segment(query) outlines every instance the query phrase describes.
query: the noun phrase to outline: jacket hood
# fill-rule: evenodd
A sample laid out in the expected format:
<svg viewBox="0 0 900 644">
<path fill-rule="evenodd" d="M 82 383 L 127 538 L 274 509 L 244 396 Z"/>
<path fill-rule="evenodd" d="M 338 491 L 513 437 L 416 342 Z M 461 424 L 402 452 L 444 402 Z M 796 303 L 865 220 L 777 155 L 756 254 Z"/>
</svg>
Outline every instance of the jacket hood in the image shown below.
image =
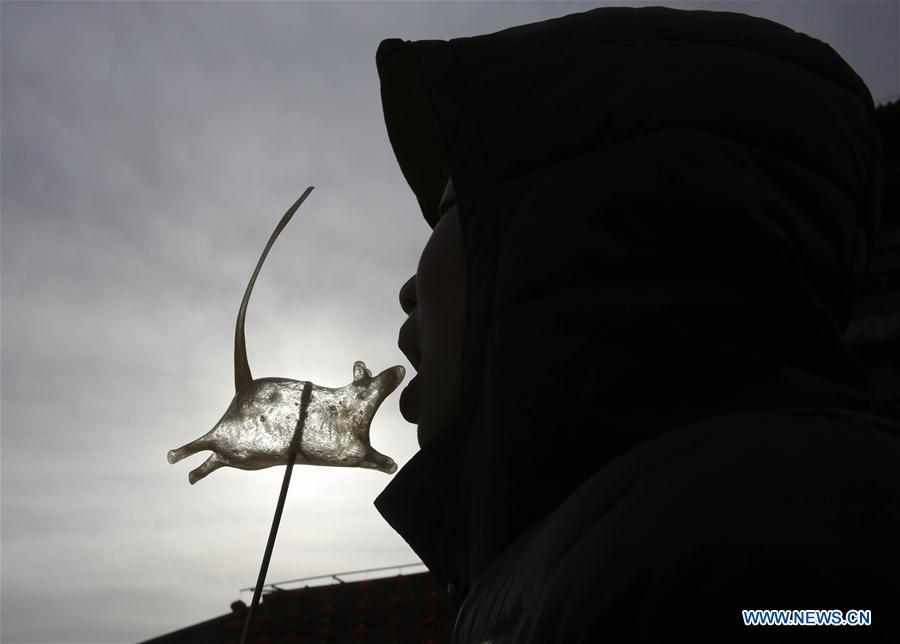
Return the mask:
<svg viewBox="0 0 900 644">
<path fill-rule="evenodd" d="M 465 244 L 470 288 L 460 407 L 444 431 L 412 458 L 374 503 L 440 580 L 465 588 L 518 535 L 560 504 L 582 480 L 637 444 L 689 423 L 733 411 L 819 406 L 865 409 L 869 398 L 865 374 L 847 350 L 843 338 L 881 210 L 882 156 L 871 94 L 858 76 L 829 45 L 768 20 L 730 12 L 606 7 L 484 35 L 443 41 L 384 40 L 376 53 L 386 127 L 399 164 L 431 227 L 447 176 L 453 179 Z"/>
</svg>

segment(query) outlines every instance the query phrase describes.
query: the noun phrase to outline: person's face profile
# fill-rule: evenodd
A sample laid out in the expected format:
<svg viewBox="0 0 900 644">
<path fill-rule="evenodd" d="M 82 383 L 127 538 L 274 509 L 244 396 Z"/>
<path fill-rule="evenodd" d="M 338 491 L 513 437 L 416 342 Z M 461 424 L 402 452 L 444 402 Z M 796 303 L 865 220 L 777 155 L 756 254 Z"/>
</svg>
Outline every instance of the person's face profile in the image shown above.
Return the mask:
<svg viewBox="0 0 900 644">
<path fill-rule="evenodd" d="M 422 252 L 416 272 L 402 287 L 399 294 L 401 309 L 410 316 L 400 329 L 398 345 L 417 373 L 402 391 L 399 404 L 401 413 L 407 421 L 418 425 L 418 441 L 421 448 L 443 429 L 455 409 L 458 399 L 462 348 L 466 317 L 467 281 L 464 246 L 452 180 L 448 180 L 440 205 L 441 216 Z"/>
</svg>

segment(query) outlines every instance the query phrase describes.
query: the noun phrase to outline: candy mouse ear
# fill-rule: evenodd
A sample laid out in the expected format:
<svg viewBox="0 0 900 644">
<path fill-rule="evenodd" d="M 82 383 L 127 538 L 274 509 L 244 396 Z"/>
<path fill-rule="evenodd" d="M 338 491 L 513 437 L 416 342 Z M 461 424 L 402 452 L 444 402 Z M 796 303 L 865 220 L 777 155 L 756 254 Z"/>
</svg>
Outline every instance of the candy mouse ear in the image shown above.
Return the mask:
<svg viewBox="0 0 900 644">
<path fill-rule="evenodd" d="M 356 361 L 354 364 L 353 378 L 354 382 L 360 381 L 365 378 L 371 379 L 372 377 L 371 371 L 366 367 L 364 361 Z"/>
<path fill-rule="evenodd" d="M 314 188 L 310 185 L 299 198 L 283 216 L 270 237 L 258 261 L 244 294 L 240 307 L 237 319 L 235 332 L 234 359 L 235 390 L 237 394 L 252 383 L 252 376 L 249 366 L 247 356 L 244 330 L 247 305 L 257 277 L 271 247 L 275 240 L 299 207 L 305 200 Z"/>
</svg>

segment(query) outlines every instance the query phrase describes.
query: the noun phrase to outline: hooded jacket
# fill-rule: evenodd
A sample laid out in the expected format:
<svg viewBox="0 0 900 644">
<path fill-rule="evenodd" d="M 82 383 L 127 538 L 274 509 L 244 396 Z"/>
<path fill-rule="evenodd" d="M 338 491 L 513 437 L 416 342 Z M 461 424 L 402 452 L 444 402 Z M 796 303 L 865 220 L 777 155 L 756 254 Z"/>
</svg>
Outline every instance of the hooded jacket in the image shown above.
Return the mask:
<svg viewBox="0 0 900 644">
<path fill-rule="evenodd" d="M 402 468 L 375 501 L 376 507 L 462 605 L 454 641 L 584 642 L 611 632 L 610 615 L 635 620 L 671 600 L 679 586 L 704 598 L 728 595 L 730 571 L 770 570 L 759 561 L 810 551 L 809 531 L 829 532 L 821 552 L 828 557 L 838 543 L 863 543 L 873 531 L 896 536 L 900 457 L 900 427 L 867 411 L 870 395 L 864 371 L 848 351 L 843 337 L 878 225 L 882 193 L 882 153 L 870 91 L 829 45 L 768 20 L 731 12 L 608 7 L 468 38 L 418 41 L 384 40 L 376 54 L 387 131 L 401 169 L 432 228 L 445 181 L 452 176 L 463 233 L 469 282 L 460 405 L 445 429 Z M 788 503 L 815 503 L 824 478 L 834 482 L 832 496 L 859 508 L 861 532 L 846 535 L 847 514 L 810 507 L 793 521 L 765 512 L 751 537 L 735 504 L 787 495 Z"/>
</svg>

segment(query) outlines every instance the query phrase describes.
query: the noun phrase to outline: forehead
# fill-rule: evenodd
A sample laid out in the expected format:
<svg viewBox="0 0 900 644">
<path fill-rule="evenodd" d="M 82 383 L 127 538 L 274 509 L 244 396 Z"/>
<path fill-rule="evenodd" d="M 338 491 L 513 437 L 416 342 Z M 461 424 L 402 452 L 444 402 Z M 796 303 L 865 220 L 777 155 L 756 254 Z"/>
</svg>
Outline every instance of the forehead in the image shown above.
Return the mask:
<svg viewBox="0 0 900 644">
<path fill-rule="evenodd" d="M 429 273 L 440 272 L 444 270 L 461 256 L 462 240 L 459 232 L 458 213 L 452 178 L 447 179 L 439 206 L 440 215 L 421 254 L 415 277 L 416 282 L 429 278 Z"/>
<path fill-rule="evenodd" d="M 464 253 L 457 208 L 455 202 L 448 202 L 447 206 L 434 228 L 422 252 L 418 265 L 416 279 L 421 290 L 423 281 L 438 286 L 443 286 L 442 282 L 448 279 L 450 269 L 460 262 L 464 262 Z"/>
</svg>

